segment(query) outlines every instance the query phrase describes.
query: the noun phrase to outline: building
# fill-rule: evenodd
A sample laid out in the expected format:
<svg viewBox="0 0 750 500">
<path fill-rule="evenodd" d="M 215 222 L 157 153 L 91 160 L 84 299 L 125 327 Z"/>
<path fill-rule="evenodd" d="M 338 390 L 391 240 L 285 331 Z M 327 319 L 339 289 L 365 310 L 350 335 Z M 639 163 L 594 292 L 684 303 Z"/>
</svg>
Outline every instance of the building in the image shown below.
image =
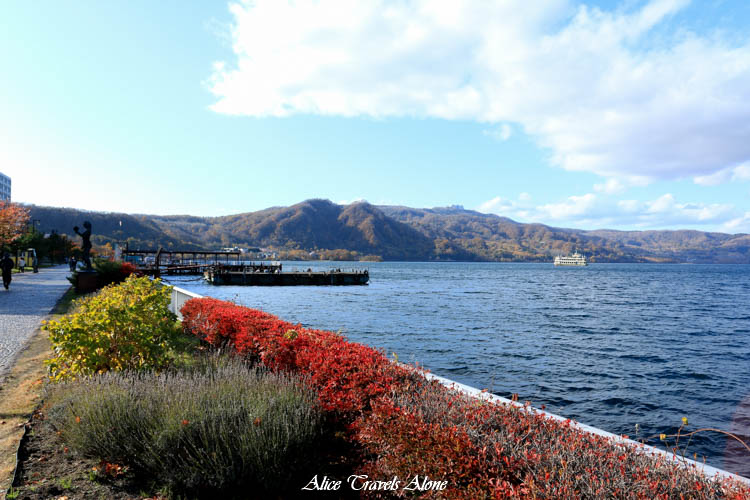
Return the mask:
<svg viewBox="0 0 750 500">
<path fill-rule="evenodd" d="M 11 178 L 1 173 L 0 174 L 0 201 L 11 201 Z"/>
</svg>

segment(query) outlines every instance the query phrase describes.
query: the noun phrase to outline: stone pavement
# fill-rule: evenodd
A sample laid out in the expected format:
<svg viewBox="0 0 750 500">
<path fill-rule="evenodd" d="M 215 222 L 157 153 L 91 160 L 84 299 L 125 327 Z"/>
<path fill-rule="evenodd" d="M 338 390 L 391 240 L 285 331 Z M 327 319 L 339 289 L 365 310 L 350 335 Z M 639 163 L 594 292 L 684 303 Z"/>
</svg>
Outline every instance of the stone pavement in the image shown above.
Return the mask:
<svg viewBox="0 0 750 500">
<path fill-rule="evenodd" d="M 42 268 L 35 274 L 31 272 L 19 273 L 13 275 L 9 291 L 0 286 L 0 384 L 11 367 L 15 357 L 25 344 L 37 330 L 41 322 L 51 311 L 58 300 L 71 284 L 65 279 L 70 273 L 67 265 L 50 268 Z"/>
</svg>

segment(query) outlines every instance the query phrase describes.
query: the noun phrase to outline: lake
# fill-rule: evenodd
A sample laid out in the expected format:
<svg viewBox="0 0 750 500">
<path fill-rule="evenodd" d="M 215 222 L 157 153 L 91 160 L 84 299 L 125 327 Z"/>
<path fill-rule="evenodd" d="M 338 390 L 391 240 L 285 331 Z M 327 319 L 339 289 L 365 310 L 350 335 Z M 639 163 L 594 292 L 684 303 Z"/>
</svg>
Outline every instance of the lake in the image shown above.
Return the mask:
<svg viewBox="0 0 750 500">
<path fill-rule="evenodd" d="M 377 347 L 405 362 L 418 362 L 436 374 L 507 397 L 518 392 L 520 401 L 530 400 L 534 406 L 546 405 L 547 410 L 611 432 L 636 438 L 635 424 L 640 425 L 639 437 L 676 432 L 683 416 L 689 418 L 689 431 L 707 426 L 742 433 L 744 441 L 750 439 L 750 265 L 593 264 L 585 268 L 556 268 L 551 264 L 485 263 L 412 263 L 284 262 L 284 270 L 370 269 L 370 285 L 355 287 L 214 287 L 195 277 L 168 277 L 168 282 L 195 292 L 264 310 L 304 326 L 339 331 L 354 341 Z M 750 477 L 750 453 L 727 452 L 727 439 L 713 432 L 695 435 L 687 451 L 714 466 Z"/>
</svg>

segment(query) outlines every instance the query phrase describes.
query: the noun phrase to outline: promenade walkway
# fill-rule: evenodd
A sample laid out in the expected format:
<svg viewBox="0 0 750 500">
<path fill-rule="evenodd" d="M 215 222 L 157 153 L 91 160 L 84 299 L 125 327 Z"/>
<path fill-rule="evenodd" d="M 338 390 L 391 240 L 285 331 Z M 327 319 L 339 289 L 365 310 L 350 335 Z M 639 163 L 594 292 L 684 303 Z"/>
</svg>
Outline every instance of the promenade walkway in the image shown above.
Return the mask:
<svg viewBox="0 0 750 500">
<path fill-rule="evenodd" d="M 10 291 L 0 287 L 0 386 L 11 366 L 15 357 L 27 341 L 39 327 L 42 320 L 50 313 L 57 301 L 71 284 L 65 278 L 70 274 L 67 266 L 63 265 L 52 268 L 41 268 L 37 274 L 30 272 L 14 274 L 10 286 Z"/>
</svg>

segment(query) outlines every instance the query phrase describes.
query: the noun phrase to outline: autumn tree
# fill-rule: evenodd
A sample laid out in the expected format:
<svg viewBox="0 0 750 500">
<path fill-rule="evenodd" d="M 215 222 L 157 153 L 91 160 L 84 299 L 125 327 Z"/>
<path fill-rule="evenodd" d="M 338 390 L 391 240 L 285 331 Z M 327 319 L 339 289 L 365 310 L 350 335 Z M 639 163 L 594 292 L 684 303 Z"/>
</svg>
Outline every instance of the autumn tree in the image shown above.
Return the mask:
<svg viewBox="0 0 750 500">
<path fill-rule="evenodd" d="M 17 204 L 6 201 L 0 201 L 0 247 L 4 247 L 8 245 L 25 233 L 30 216 L 27 209 Z"/>
</svg>

